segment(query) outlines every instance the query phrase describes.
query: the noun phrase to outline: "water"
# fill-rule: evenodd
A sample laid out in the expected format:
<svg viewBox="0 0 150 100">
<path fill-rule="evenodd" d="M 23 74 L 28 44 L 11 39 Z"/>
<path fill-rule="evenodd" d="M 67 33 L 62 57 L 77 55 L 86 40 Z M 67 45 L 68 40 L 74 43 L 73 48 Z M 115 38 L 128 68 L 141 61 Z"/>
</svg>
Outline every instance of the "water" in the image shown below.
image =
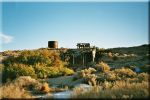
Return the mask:
<svg viewBox="0 0 150 100">
<path fill-rule="evenodd" d="M 48 93 L 49 94 L 44 94 L 36 95 L 36 98 L 52 98 L 52 95 Z"/>
<path fill-rule="evenodd" d="M 88 91 L 92 89 L 92 86 L 91 86 L 87 84 L 79 84 L 75 85 L 75 88 L 82 88 L 86 91 Z"/>
<path fill-rule="evenodd" d="M 73 93 L 73 91 L 69 90 L 61 92 L 60 92 L 45 94 L 38 95 L 35 97 L 40 98 L 57 98 L 55 99 L 59 98 L 57 99 L 62 98 L 66 99 L 69 98 L 67 99 L 71 98 L 71 96 Z M 92 86 L 91 86 L 87 84 L 79 84 L 75 85 L 75 88 L 80 87 L 85 89 L 86 90 L 90 90 Z"/>
<path fill-rule="evenodd" d="M 65 98 L 66 99 L 67 98 L 71 98 L 71 96 L 73 93 L 73 91 L 69 90 L 65 91 L 56 93 L 53 94 L 53 98 Z M 84 90 L 89 90 L 93 87 L 87 84 L 78 84 L 74 86 L 76 87 L 74 88 L 80 87 L 86 89 Z"/>
<path fill-rule="evenodd" d="M 51 93 L 47 94 L 42 94 L 35 96 L 38 98 L 57 98 L 55 99 L 59 98 L 63 98 L 67 99 L 65 98 L 70 98 L 72 93 L 74 92 L 72 91 L 68 90 L 66 91 L 60 92 L 49 94 Z"/>
<path fill-rule="evenodd" d="M 70 98 L 72 93 L 74 92 L 69 90 L 67 91 L 55 93 L 53 94 L 53 98 Z"/>
</svg>

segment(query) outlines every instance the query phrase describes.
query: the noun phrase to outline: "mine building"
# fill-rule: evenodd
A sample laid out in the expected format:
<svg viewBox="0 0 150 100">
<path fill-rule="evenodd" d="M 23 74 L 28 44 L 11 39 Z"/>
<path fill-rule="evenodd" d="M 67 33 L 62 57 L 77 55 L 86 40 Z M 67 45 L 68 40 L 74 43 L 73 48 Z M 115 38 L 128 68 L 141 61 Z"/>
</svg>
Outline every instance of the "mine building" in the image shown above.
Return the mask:
<svg viewBox="0 0 150 100">
<path fill-rule="evenodd" d="M 64 59 L 68 58 L 67 59 L 69 58 L 69 63 L 74 66 L 79 65 L 85 66 L 89 63 L 91 62 L 95 62 L 96 50 L 94 47 L 90 47 L 90 43 L 77 43 L 77 48 L 74 48 L 70 49 L 72 48 L 67 48 L 66 52 L 65 52 L 61 54 L 61 58 L 63 61 L 67 61 Z M 61 48 L 58 48 L 58 42 L 56 41 L 48 41 L 48 49 L 51 50 L 61 51 Z"/>
<path fill-rule="evenodd" d="M 83 48 L 90 48 L 90 43 L 77 43 L 77 48 L 80 48 L 78 49 Z"/>
</svg>

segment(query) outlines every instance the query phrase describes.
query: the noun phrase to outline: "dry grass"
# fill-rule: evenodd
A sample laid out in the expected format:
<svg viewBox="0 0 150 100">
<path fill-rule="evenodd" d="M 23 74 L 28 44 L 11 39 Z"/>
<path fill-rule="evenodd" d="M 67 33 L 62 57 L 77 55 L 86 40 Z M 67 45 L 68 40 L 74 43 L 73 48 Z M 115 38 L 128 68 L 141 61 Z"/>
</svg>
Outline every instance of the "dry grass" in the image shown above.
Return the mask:
<svg viewBox="0 0 150 100">
<path fill-rule="evenodd" d="M 74 77 L 78 79 L 81 78 L 82 78 L 86 81 L 84 82 L 87 83 L 91 85 L 95 85 L 94 86 L 97 84 L 96 79 L 97 78 L 95 74 L 92 74 L 97 71 L 93 68 L 87 68 L 89 69 L 85 69 L 78 72 Z"/>
<path fill-rule="evenodd" d="M 44 83 L 41 88 L 41 91 L 45 93 L 47 93 L 51 91 L 51 89 L 49 87 L 48 83 Z"/>
<path fill-rule="evenodd" d="M 149 96 L 149 74 L 147 73 L 137 73 L 132 71 L 131 69 L 127 68 L 118 68 L 120 69 L 115 69 L 111 71 L 108 71 L 108 70 L 95 75 L 96 79 L 94 79 L 94 83 L 95 81 L 96 83 L 91 90 L 87 91 L 86 91 L 82 88 L 76 88 L 73 90 L 74 92 L 72 96 L 72 98 L 97 98 L 108 99 L 112 99 L 116 98 L 117 99 L 121 99 L 144 98 L 148 98 Z M 85 77 L 92 75 L 93 74 L 86 74 Z M 89 77 L 89 81 L 91 79 L 93 79 Z M 105 63 L 104 65 L 106 65 Z"/>
<path fill-rule="evenodd" d="M 7 85 L 0 88 L 0 92 L 2 93 L 0 98 L 32 98 L 32 96 L 26 91 L 22 88 L 16 86 L 12 84 L 8 85 Z"/>
<path fill-rule="evenodd" d="M 74 91 L 74 95 L 72 95 L 72 98 L 106 98 L 104 99 L 111 98 L 109 99 L 118 98 L 116 99 L 123 98 L 148 98 L 149 96 L 149 83 L 145 81 L 142 81 L 142 83 L 131 83 L 124 81 L 116 81 L 115 83 L 111 83 L 107 82 L 103 83 L 103 85 L 102 86 L 98 86 L 94 87 L 89 91 L 85 91 L 81 88 L 75 89 Z"/>
<path fill-rule="evenodd" d="M 97 71 L 93 68 L 87 68 L 89 69 L 85 69 L 77 72 L 78 73 L 74 76 L 77 78 L 83 78 L 89 75 L 90 74 L 94 73 L 95 72 Z"/>
<path fill-rule="evenodd" d="M 115 69 L 114 72 L 115 74 L 121 77 L 135 77 L 136 75 L 137 74 L 130 69 L 128 68 L 121 68 L 119 69 Z"/>
<path fill-rule="evenodd" d="M 113 56 L 111 52 L 109 52 L 108 55 L 111 59 Z"/>
<path fill-rule="evenodd" d="M 107 72 L 111 69 L 110 68 L 108 64 L 101 61 L 101 62 L 96 65 L 96 68 L 101 71 L 103 72 Z"/>
<path fill-rule="evenodd" d="M 41 84 L 37 81 L 34 79 L 33 79 L 29 76 L 24 76 L 17 78 L 17 79 L 10 83 L 10 82 L 7 83 L 1 87 L 0 88 L 1 97 L 0 98 L 33 98 L 35 97 L 31 95 L 27 90 L 29 87 L 34 89 L 37 90 L 35 89 L 39 89 L 41 88 Z M 30 87 L 31 86 L 33 87 Z"/>
</svg>

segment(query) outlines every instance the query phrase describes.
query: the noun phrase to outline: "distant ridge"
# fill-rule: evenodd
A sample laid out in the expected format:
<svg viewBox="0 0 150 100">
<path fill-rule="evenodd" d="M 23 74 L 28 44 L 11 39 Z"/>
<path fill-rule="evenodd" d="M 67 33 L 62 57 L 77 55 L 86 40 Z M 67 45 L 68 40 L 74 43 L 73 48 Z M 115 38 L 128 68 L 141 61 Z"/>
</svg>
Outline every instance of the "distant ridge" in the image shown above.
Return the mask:
<svg viewBox="0 0 150 100">
<path fill-rule="evenodd" d="M 112 50 L 110 51 L 115 52 L 128 53 L 137 53 L 135 54 L 140 53 L 148 53 L 150 50 L 149 46 L 150 48 L 150 44 L 142 44 L 144 45 L 130 47 L 123 47 L 111 48 L 107 50 Z"/>
</svg>

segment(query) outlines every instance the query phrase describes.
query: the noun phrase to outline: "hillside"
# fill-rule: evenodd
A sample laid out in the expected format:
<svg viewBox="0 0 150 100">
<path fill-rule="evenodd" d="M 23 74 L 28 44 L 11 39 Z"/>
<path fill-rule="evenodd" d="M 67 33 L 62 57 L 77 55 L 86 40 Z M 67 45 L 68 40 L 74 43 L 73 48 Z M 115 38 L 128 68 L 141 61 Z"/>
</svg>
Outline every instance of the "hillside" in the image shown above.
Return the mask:
<svg viewBox="0 0 150 100">
<path fill-rule="evenodd" d="M 64 49 L 50 50 L 52 49 L 45 48 L 34 50 L 25 50 L 5 51 L 0 53 L 0 58 L 1 62 L 0 67 L 0 75 L 2 75 L 2 85 L 0 88 L 1 98 L 37 98 L 44 94 L 46 98 L 55 98 L 58 94 L 60 98 L 64 97 L 64 94 L 60 95 L 61 93 L 67 93 L 65 97 L 75 98 L 118 98 L 145 98 L 149 97 L 149 90 L 148 86 L 149 82 L 148 78 L 149 76 L 149 69 L 150 65 L 149 60 L 149 45 L 144 45 L 140 46 L 124 48 L 100 49 L 96 48 L 96 55 L 95 62 L 91 62 L 91 52 L 86 52 L 87 56 L 86 57 L 87 62 L 83 67 L 82 60 L 82 54 L 75 57 L 76 64 L 72 65 L 72 56 L 75 50 Z M 76 50 L 78 53 L 78 48 Z M 12 91 L 14 92 L 12 95 Z"/>
<path fill-rule="evenodd" d="M 104 61 L 112 67 L 116 68 L 119 67 L 138 67 L 144 70 L 148 70 L 150 65 L 149 62 L 149 45 L 143 45 L 139 46 L 124 48 L 118 48 L 106 49 L 110 52 L 104 53 L 104 54 L 101 59 L 102 60 Z"/>
<path fill-rule="evenodd" d="M 108 49 L 115 53 L 118 53 L 116 52 L 126 54 L 130 53 L 131 54 L 132 53 L 140 55 L 144 54 L 148 54 L 149 52 L 149 50 L 150 44 L 146 44 L 139 46 L 127 47 L 123 47 Z"/>
</svg>

